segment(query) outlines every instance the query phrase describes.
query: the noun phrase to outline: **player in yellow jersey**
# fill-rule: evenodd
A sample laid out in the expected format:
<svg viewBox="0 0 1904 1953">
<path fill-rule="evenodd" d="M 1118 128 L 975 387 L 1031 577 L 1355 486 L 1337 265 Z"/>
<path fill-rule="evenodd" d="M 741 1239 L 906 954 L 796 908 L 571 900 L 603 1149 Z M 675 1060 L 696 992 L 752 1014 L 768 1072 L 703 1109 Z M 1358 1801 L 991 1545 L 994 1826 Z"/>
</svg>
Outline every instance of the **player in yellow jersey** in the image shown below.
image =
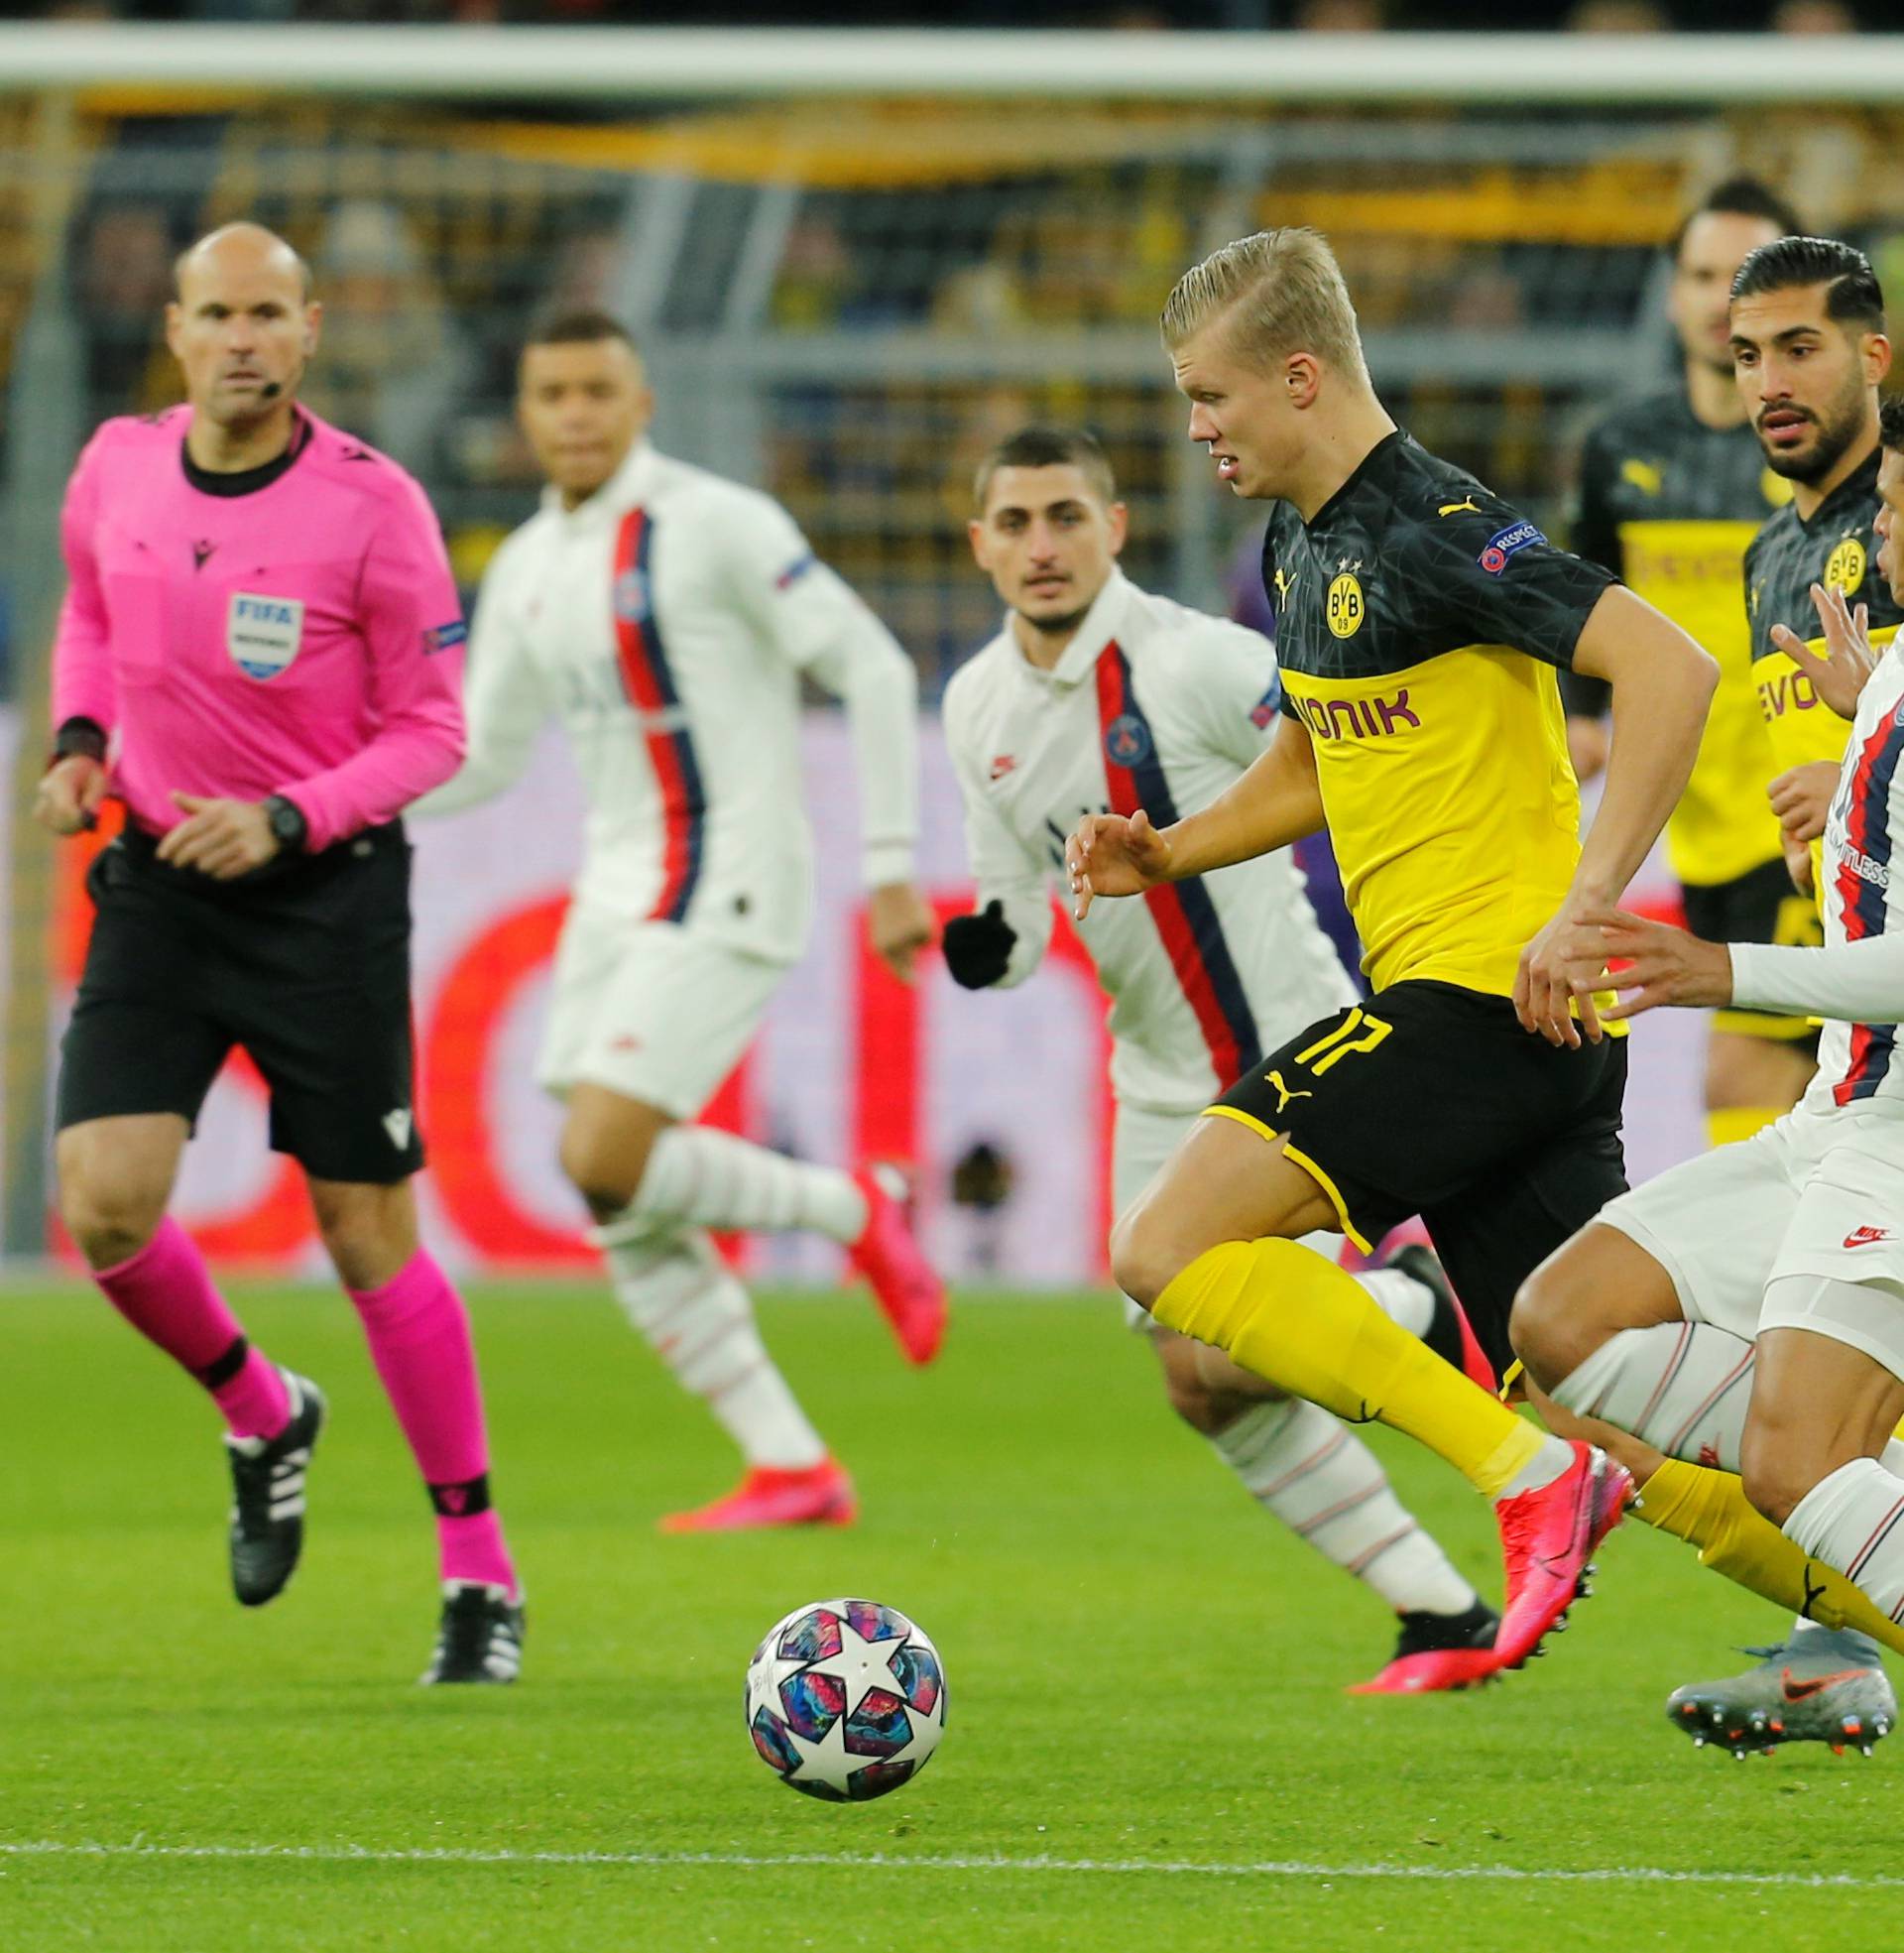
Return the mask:
<svg viewBox="0 0 1904 1953">
<path fill-rule="evenodd" d="M 1682 1727 L 1745 1749 L 1762 1748 L 1769 1720 L 1780 1720 L 1784 1739 L 1840 1740 L 1834 1689 L 1785 1696 L 1790 1676 L 1821 1660 L 1827 1675 L 1863 1693 L 1883 1679 L 1874 1639 L 1898 1646 L 1896 1627 L 1848 1594 L 1826 1590 L 1802 1550 L 1749 1509 L 1735 1474 L 1715 1475 L 1680 1461 L 1682 1434 L 1743 1412 L 1736 1343 L 1704 1320 L 1677 1256 L 1661 1240 L 1682 1182 L 1670 1175 L 1610 1208 L 1538 1272 L 1515 1308 L 1514 1336 L 1552 1423 L 1607 1444 L 1643 1484 L 1646 1518 L 1698 1541 L 1704 1561 L 1806 1617 L 1752 1671 L 1677 1691 L 1669 1703 Z M 1888 644 L 1903 613 L 1878 567 L 1879 384 L 1891 365 L 1880 289 L 1864 254 L 1840 241 L 1790 236 L 1754 249 L 1734 277 L 1727 331 L 1741 398 L 1769 465 L 1793 484 L 1793 501 L 1766 522 L 1747 549 L 1744 567 L 1753 674 L 1778 776 L 1772 792 L 1790 834 L 1818 835 L 1846 742 L 1846 721 L 1820 699 L 1803 653 L 1818 624 L 1813 589 L 1829 589 L 1865 611 L 1874 645 Z M 1613 1438 L 1588 1411 L 1612 1413 L 1624 1403 L 1629 1435 Z M 1807 1652 L 1808 1621 L 1839 1630 Z M 1704 1448 L 1735 1463 L 1727 1441 Z M 1795 858 L 1801 876 L 1812 866 L 1802 847 Z"/>
<path fill-rule="evenodd" d="M 1143 812 L 1084 818 L 1066 848 L 1078 909 L 1254 857 L 1329 826 L 1374 996 L 1313 1026 L 1244 1074 L 1120 1220 L 1111 1245 L 1116 1280 L 1162 1324 L 1219 1347 L 1280 1388 L 1352 1419 L 1379 1418 L 1427 1443 L 1496 1503 L 1508 1587 L 1496 1644 L 1476 1674 L 1522 1662 L 1573 1599 L 1593 1544 L 1617 1521 L 1630 1484 L 1592 1446 L 1546 1437 L 1389 1323 L 1347 1274 L 1298 1240 L 1320 1227 L 1369 1242 L 1405 1215 L 1422 1213 L 1482 1336 L 1500 1354 L 1511 1292 L 1538 1262 L 1623 1185 L 1619 1125 L 1625 1046 L 1603 1035 L 1591 1001 L 1574 1017 L 1565 968 L 1584 938 L 1577 917 L 1625 885 L 1655 839 L 1690 771 L 1717 668 L 1684 632 L 1598 567 L 1550 547 L 1532 523 L 1398 430 L 1371 389 L 1352 305 L 1332 253 L 1314 231 L 1281 228 L 1226 246 L 1183 277 L 1166 305 L 1162 328 L 1191 423 L 1234 494 L 1275 502 L 1263 555 L 1287 705 L 1272 747 L 1212 805 L 1158 831 Z M 1601 811 L 1583 847 L 1555 670 L 1568 667 L 1611 682 L 1614 735 Z"/>
<path fill-rule="evenodd" d="M 1768 514 L 1791 500 L 1792 485 L 1766 461 L 1734 379 L 1728 302 L 1734 275 L 1752 250 L 1803 229 L 1792 209 L 1753 177 L 1735 177 L 1717 186 L 1681 224 L 1669 248 L 1672 275 L 1666 307 L 1683 355 L 1675 383 L 1616 406 L 1594 427 L 1584 446 L 1572 549 L 1614 571 L 1683 627 L 1721 664 L 1721 677 L 1691 779 L 1667 825 L 1666 852 L 1682 891 L 1688 928 L 1708 940 L 1798 943 L 1817 939 L 1816 912 L 1791 886 L 1766 789 L 1775 770 L 1752 676 L 1751 645 L 1739 579 L 1744 549 Z M 1704 1081 L 1709 1138 L 1715 1145 L 1746 1138 L 1795 1102 L 1813 1070 L 1816 1036 L 1804 1020 L 1728 1009 L 1713 1019 Z M 1571 746 L 1585 775 L 1604 754 L 1604 686 L 1563 674 Z"/>
</svg>

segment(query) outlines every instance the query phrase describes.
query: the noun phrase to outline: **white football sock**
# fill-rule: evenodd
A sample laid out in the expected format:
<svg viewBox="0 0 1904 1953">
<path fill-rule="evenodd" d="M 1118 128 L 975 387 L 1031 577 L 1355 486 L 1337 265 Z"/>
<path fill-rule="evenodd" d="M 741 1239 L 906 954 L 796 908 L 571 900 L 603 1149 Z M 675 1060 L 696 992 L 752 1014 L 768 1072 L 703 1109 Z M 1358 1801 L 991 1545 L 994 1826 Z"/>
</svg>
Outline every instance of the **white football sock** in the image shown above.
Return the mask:
<svg viewBox="0 0 1904 1953">
<path fill-rule="evenodd" d="M 1389 1318 L 1405 1331 L 1419 1339 L 1425 1336 L 1432 1323 L 1437 1300 L 1434 1290 L 1400 1269 L 1384 1268 L 1360 1272 L 1355 1278 Z"/>
<path fill-rule="evenodd" d="M 1799 1503 L 1782 1526 L 1787 1536 L 1814 1557 L 1844 1574 L 1893 1621 L 1904 1621 L 1904 1480 L 1875 1459 L 1859 1458 L 1828 1474 Z"/>
<path fill-rule="evenodd" d="M 626 1313 L 682 1386 L 703 1399 L 752 1466 L 796 1470 L 822 1463 L 828 1452 L 761 1341 L 749 1296 L 702 1232 L 678 1229 L 608 1247 L 605 1252 L 615 1293 Z"/>
<path fill-rule="evenodd" d="M 1667 1456 L 1737 1474 L 1742 1433 L 1750 1401 L 1755 1350 L 1752 1344 L 1711 1324 L 1684 1321 L 1622 1330 L 1612 1335 L 1552 1391 L 1553 1400 L 1579 1415 L 1602 1420 L 1636 1437 Z"/>
<path fill-rule="evenodd" d="M 1457 1615 L 1475 1604 L 1476 1591 L 1452 1566 L 1442 1549 L 1397 1500 L 1377 1460 L 1359 1437 L 1316 1404 L 1287 1399 L 1259 1404 L 1211 1438 L 1214 1447 L 1259 1504 L 1345 1570 L 1364 1580 L 1395 1610 Z"/>
<path fill-rule="evenodd" d="M 1541 1440 L 1541 1448 L 1509 1479 L 1496 1496 L 1497 1503 L 1529 1491 L 1542 1489 L 1556 1482 L 1575 1466 L 1576 1455 L 1570 1442 L 1548 1434 Z"/>
<path fill-rule="evenodd" d="M 664 1130 L 652 1145 L 639 1188 L 630 1204 L 595 1233 L 597 1244 L 607 1247 L 619 1239 L 639 1239 L 656 1222 L 735 1231 L 814 1230 L 848 1246 L 864 1232 L 869 1217 L 866 1198 L 849 1174 L 837 1168 L 802 1161 L 741 1138 L 707 1127 L 677 1124 Z"/>
</svg>

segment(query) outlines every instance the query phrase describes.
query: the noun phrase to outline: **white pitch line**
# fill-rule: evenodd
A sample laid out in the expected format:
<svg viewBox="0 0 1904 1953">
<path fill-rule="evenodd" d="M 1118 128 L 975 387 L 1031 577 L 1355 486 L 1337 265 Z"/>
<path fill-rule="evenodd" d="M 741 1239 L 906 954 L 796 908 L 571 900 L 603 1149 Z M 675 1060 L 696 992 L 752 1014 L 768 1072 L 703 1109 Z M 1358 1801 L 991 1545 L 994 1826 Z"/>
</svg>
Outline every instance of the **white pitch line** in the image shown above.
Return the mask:
<svg viewBox="0 0 1904 1953">
<path fill-rule="evenodd" d="M 215 1845 L 179 1846 L 40 1840 L 0 1842 L 0 1858 L 72 1857 L 230 1861 L 281 1861 L 333 1864 L 599 1867 L 641 1869 L 724 1868 L 762 1870 L 805 1867 L 862 1870 L 1038 1873 L 1329 1881 L 1395 1880 L 1399 1881 L 1684 1885 L 1764 1889 L 1896 1890 L 1904 1887 L 1904 1875 L 1753 1873 L 1638 1866 L 1576 1869 L 1387 1864 L 1332 1864 L 1275 1860 L 1224 1863 L 1194 1861 L 1066 1859 L 1045 1855 L 901 1855 L 882 1853 L 572 1852 L 339 1846 Z"/>
</svg>

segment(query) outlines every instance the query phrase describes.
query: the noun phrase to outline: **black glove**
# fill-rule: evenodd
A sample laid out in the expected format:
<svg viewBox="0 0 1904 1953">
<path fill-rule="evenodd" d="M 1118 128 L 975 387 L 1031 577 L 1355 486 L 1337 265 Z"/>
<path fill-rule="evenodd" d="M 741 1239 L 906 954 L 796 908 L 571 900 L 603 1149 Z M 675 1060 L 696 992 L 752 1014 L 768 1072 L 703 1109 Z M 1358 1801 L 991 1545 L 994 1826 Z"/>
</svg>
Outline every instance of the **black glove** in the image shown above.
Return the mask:
<svg viewBox="0 0 1904 1953">
<path fill-rule="evenodd" d="M 949 973 L 961 987 L 974 990 L 997 984 L 1005 975 L 1017 934 L 1004 918 L 1003 902 L 995 899 L 980 913 L 949 918 L 942 927 L 941 950 Z"/>
</svg>

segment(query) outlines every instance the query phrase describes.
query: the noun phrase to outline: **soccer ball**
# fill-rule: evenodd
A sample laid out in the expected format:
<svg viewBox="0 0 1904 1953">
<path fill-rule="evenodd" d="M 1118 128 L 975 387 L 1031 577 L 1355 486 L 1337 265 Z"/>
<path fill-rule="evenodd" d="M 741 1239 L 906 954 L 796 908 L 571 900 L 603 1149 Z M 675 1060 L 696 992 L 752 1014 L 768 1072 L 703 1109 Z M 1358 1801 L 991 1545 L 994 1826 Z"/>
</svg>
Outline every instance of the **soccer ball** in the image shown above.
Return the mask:
<svg viewBox="0 0 1904 1953">
<path fill-rule="evenodd" d="M 794 1789 L 832 1802 L 873 1800 L 908 1781 L 933 1755 L 944 1729 L 946 1694 L 942 1665 L 930 1639 L 893 1608 L 863 1600 L 839 1599 L 804 1605 L 778 1621 L 755 1650 L 747 1673 L 746 1712 L 750 1736 L 761 1759 Z"/>
</svg>

